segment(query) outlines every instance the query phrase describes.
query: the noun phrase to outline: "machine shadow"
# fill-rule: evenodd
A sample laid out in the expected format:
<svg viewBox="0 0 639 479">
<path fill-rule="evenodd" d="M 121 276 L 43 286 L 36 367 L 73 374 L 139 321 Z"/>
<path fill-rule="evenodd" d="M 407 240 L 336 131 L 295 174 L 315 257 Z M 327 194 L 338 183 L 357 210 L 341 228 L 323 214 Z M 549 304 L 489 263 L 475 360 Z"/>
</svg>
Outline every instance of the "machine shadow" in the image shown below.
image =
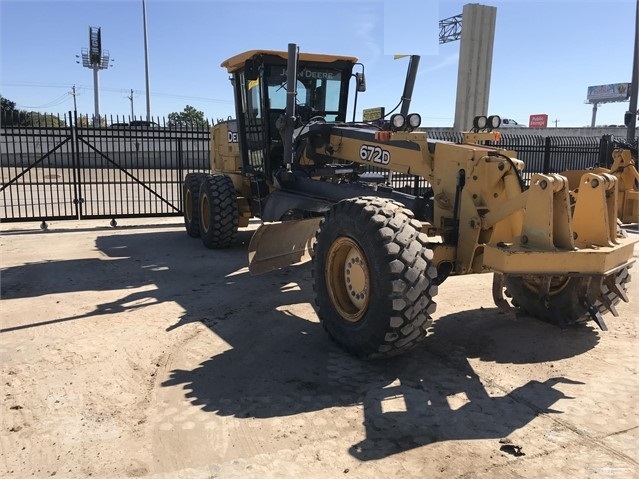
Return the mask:
<svg viewBox="0 0 639 479">
<path fill-rule="evenodd" d="M 257 277 L 248 275 L 246 246 L 253 232 L 241 231 L 237 245 L 225 250 L 210 251 L 183 232 L 164 231 L 99 236 L 95 245 L 107 258 L 26 265 L 3 272 L 3 284 L 33 279 L 32 289 L 14 289 L 13 298 L 75 291 L 132 289 L 151 284 L 153 288 L 131 292 L 114 301 L 96 305 L 92 312 L 76 317 L 55 319 L 60 321 L 130 310 L 167 301 L 177 302 L 185 312 L 168 325 L 167 332 L 196 320 L 204 324 L 231 346 L 225 351 L 207 359 L 191 370 L 173 369 L 160 386 L 181 388 L 192 405 L 214 414 L 244 418 L 286 417 L 334 407 L 359 406 L 364 407 L 363 440 L 349 448 L 351 454 L 361 460 L 372 460 L 436 442 L 463 439 L 501 438 L 526 425 L 541 412 L 553 412 L 552 406 L 565 395 L 554 386 L 574 381 L 561 377 L 540 382 L 532 380 L 499 396 L 490 395 L 466 358 L 503 363 L 519 363 L 549 361 L 581 354 L 596 345 L 598 336 L 587 328 L 559 334 L 556 327 L 523 318 L 512 320 L 492 309 L 464 311 L 437 318 L 432 333 L 419 347 L 404 356 L 381 361 L 361 361 L 341 351 L 329 339 L 313 314 L 310 318 L 306 304 L 313 301 L 310 265 L 295 266 Z M 36 280 L 42 274 L 60 274 L 60 280 L 52 285 Z"/>
<path fill-rule="evenodd" d="M 570 378 L 558 377 L 542 381 L 532 380 L 500 395 L 489 394 L 466 357 L 503 363 L 523 363 L 555 360 L 580 354 L 592 348 L 597 342 L 597 335 L 591 330 L 579 330 L 571 340 L 556 333 L 558 328 L 531 320 L 511 320 L 494 310 L 471 310 L 442 317 L 435 322 L 434 333 L 413 351 L 403 356 L 380 361 L 361 361 L 345 353 L 330 342 L 318 323 L 302 319 L 285 308 L 278 311 L 261 311 L 254 314 L 234 314 L 212 328 L 233 347 L 220 354 L 212 357 L 191 370 L 174 369 L 162 387 L 181 387 L 191 403 L 205 411 L 238 418 L 265 418 L 289 416 L 330 408 L 362 405 L 364 413 L 364 439 L 349 449 L 350 454 L 362 461 L 374 460 L 440 441 L 502 438 L 523 427 L 542 413 L 561 413 L 552 408 L 558 400 L 568 398 L 555 386 L 562 383 L 575 384 Z M 300 267 L 293 275 L 309 276 L 308 268 Z M 517 349 L 517 337 L 531 346 Z M 469 330 L 459 327 L 459 321 L 469 322 Z M 305 301 L 310 292 L 304 291 L 303 297 L 290 298 Z M 546 344 L 545 348 L 536 348 L 534 344 Z"/>
<path fill-rule="evenodd" d="M 113 301 L 89 305 L 94 308 L 86 313 L 69 317 L 56 316 L 56 311 L 52 310 L 49 320 L 0 330 L 4 332 L 43 325 L 135 310 L 154 304 L 172 301 L 182 302 L 187 313 L 180 319 L 183 323 L 194 320 L 194 313 L 199 319 L 197 306 L 203 301 L 207 291 L 225 283 L 233 284 L 234 280 L 225 277 L 236 273 L 246 266 L 246 248 L 251 236 L 251 231 L 240 231 L 236 246 L 217 253 L 225 255 L 225 270 L 211 276 L 211 267 L 215 265 L 216 257 L 197 240 L 189 237 L 182 231 L 169 231 L 160 229 L 150 232 L 113 235 L 110 231 L 96 238 L 96 249 L 105 257 L 45 261 L 4 268 L 0 277 L 1 299 L 6 300 L 91 291 L 105 292 L 123 290 L 133 290 Z M 62 295 L 59 301 L 67 301 Z M 206 310 L 211 306 L 207 301 Z"/>
<path fill-rule="evenodd" d="M 378 361 L 361 361 L 344 353 L 330 342 L 319 325 L 283 311 L 272 312 L 261 317 L 234 315 L 214 330 L 231 344 L 232 348 L 203 362 L 193 370 L 172 370 L 163 387 L 181 387 L 191 403 L 205 411 L 238 418 L 265 418 L 289 416 L 330 408 L 362 405 L 364 412 L 364 439 L 350 448 L 349 453 L 363 461 L 382 458 L 414 448 L 442 441 L 499 438 L 505 437 L 529 423 L 541 413 L 561 413 L 553 409 L 554 403 L 567 397 L 554 386 L 563 383 L 577 383 L 569 378 L 557 377 L 542 382 L 533 380 L 498 396 L 489 393 L 467 360 L 444 355 L 436 333 L 416 349 L 401 357 Z M 510 361 L 511 355 L 500 356 L 492 351 L 509 348 L 520 326 L 512 323 L 500 325 L 501 331 L 484 351 L 475 350 L 485 360 Z M 440 328 L 449 328 L 444 323 L 475 317 L 477 310 L 439 318 Z M 533 340 L 550 342 L 557 334 L 550 329 L 540 328 L 533 335 Z M 455 341 L 461 348 L 466 344 L 463 338 L 444 332 L 444 342 Z M 568 355 L 589 349 L 595 342 L 583 339 L 580 347 L 569 351 Z M 525 350 L 517 361 L 543 359 Z M 557 343 L 548 357 L 559 358 L 561 348 Z M 232 324 L 239 321 L 243 323 L 241 331 Z M 495 322 L 507 320 L 499 317 Z"/>
</svg>

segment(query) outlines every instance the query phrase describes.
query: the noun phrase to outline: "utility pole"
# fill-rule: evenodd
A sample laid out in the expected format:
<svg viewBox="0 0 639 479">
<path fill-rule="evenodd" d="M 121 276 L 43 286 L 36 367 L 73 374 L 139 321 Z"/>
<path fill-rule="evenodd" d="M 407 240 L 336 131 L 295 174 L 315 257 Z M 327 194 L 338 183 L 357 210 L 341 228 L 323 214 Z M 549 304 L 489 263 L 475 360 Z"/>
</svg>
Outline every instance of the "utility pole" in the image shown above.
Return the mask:
<svg viewBox="0 0 639 479">
<path fill-rule="evenodd" d="M 639 61 L 637 57 L 639 54 L 639 48 L 637 44 L 639 41 L 639 0 L 637 0 L 636 5 L 635 32 L 634 53 L 633 58 L 632 77 L 630 91 L 629 111 L 630 115 L 630 120 L 627 126 L 627 140 L 632 142 L 635 138 L 635 131 L 637 123 L 637 115 L 639 80 Z"/>
<path fill-rule="evenodd" d="M 558 126 L 558 122 L 560 122 L 560 120 L 556 119 L 554 120 L 555 126 L 556 129 Z"/>
<path fill-rule="evenodd" d="M 76 97 L 77 93 L 76 92 L 76 88 L 73 84 L 71 92 L 68 93 L 73 96 L 74 110 L 74 112 L 77 112 L 77 106 Z"/>
<path fill-rule="evenodd" d="M 146 4 L 145 0 L 142 0 L 143 12 L 143 20 L 144 42 L 145 67 L 146 89 L 146 120 L 151 121 L 150 94 L 149 66 L 148 55 L 147 25 L 146 18 Z"/>
<path fill-rule="evenodd" d="M 130 91 L 130 95 L 126 97 L 130 100 L 131 108 L 131 119 L 132 121 L 135 117 L 134 114 L 134 110 L 133 97 L 134 99 L 133 93 L 134 93 L 132 88 Z"/>
</svg>

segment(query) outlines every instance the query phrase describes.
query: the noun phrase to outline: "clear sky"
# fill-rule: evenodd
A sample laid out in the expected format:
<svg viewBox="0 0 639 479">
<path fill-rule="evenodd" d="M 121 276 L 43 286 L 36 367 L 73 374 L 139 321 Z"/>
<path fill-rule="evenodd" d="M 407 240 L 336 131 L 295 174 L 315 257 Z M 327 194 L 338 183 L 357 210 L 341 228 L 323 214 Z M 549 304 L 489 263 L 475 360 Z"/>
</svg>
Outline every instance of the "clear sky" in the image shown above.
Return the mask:
<svg viewBox="0 0 639 479">
<path fill-rule="evenodd" d="M 367 91 L 358 97 L 358 109 L 383 106 L 390 110 L 399 102 L 408 59 L 393 60 L 393 53 L 421 54 L 420 69 L 410 110 L 421 113 L 424 126 L 452 126 L 454 116 L 459 42 L 437 45 L 438 20 L 462 13 L 463 4 L 476 2 L 449 0 L 387 0 L 299 1 L 146 0 L 151 115 L 162 117 L 191 105 L 213 120 L 235 115 L 227 72 L 219 66 L 223 60 L 248 49 L 286 50 L 288 43 L 297 43 L 302 51 L 357 56 L 366 68 Z M 590 126 L 592 107 L 584 103 L 588 86 L 631 82 L 636 0 L 563 0 L 542 2 L 527 0 L 488 0 L 477 3 L 497 7 L 489 112 L 527 124 L 530 114 L 547 113 L 550 126 Z M 132 89 L 135 116 L 146 114 L 142 0 L 96 0 L 68 1 L 0 0 L 0 94 L 23 109 L 62 114 L 73 109 L 72 85 L 76 85 L 78 113 L 94 113 L 93 72 L 76 63 L 76 57 L 88 44 L 89 26 L 101 27 L 103 48 L 109 51 L 114 65 L 100 72 L 100 113 L 108 115 L 131 115 L 131 102 L 128 97 Z M 623 113 L 628 109 L 628 102 L 599 105 L 597 125 L 623 124 Z"/>
</svg>

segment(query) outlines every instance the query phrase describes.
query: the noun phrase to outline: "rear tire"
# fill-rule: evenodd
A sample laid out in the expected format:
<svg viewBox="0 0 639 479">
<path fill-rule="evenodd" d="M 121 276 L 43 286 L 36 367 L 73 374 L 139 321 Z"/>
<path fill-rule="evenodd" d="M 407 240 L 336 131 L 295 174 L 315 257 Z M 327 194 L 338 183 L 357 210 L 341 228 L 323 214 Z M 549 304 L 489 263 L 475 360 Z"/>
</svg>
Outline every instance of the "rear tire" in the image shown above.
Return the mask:
<svg viewBox="0 0 639 479">
<path fill-rule="evenodd" d="M 231 179 L 225 175 L 218 174 L 214 175 L 206 175 L 201 184 L 199 195 L 200 235 L 203 243 L 207 248 L 216 249 L 228 247 L 234 242 L 237 236 L 239 217 L 239 211 L 234 187 Z"/>
<path fill-rule="evenodd" d="M 313 271 L 315 298 L 318 316 L 324 328 L 335 342 L 350 353 L 364 359 L 394 356 L 410 349 L 426 337 L 436 305 L 433 299 L 438 290 L 433 281 L 438 274 L 432 263 L 432 251 L 428 249 L 426 236 L 420 233 L 421 225 L 414 219 L 411 211 L 391 200 L 373 197 L 363 197 L 341 201 L 328 211 L 317 232 L 313 258 Z"/>
<path fill-rule="evenodd" d="M 584 323 L 591 319 L 586 307 L 579 298 L 579 278 L 573 277 L 554 277 L 552 281 L 547 305 L 543 304 L 537 293 L 536 287 L 539 283 L 539 277 L 523 277 L 506 275 L 504 279 L 507 293 L 512 299 L 512 303 L 531 316 L 559 326 L 567 326 Z M 614 291 L 609 289 L 606 283 L 592 281 L 589 293 L 592 297 L 600 297 L 593 304 L 602 315 L 609 311 L 605 303 L 600 300 L 603 295 L 613 306 L 621 302 L 621 297 Z M 614 273 L 616 282 L 623 291 L 627 291 L 627 286 L 631 277 L 627 266 Z"/>
<path fill-rule="evenodd" d="M 196 238 L 200 237 L 199 198 L 199 193 L 201 184 L 206 175 L 205 173 L 190 173 L 186 175 L 183 185 L 183 197 L 184 221 L 187 234 L 192 237 Z"/>
</svg>

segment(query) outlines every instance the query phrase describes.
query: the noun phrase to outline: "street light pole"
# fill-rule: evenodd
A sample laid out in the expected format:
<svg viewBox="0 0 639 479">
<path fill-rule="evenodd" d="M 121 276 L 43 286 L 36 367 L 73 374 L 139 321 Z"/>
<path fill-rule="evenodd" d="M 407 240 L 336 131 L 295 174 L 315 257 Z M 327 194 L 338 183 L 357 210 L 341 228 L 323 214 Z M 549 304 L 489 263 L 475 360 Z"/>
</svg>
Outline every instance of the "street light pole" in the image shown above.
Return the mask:
<svg viewBox="0 0 639 479">
<path fill-rule="evenodd" d="M 149 64 L 148 59 L 148 46 L 147 33 L 146 10 L 146 4 L 145 0 L 142 0 L 143 10 L 143 20 L 144 42 L 145 67 L 146 89 L 146 120 L 151 122 L 150 96 Z"/>
</svg>

